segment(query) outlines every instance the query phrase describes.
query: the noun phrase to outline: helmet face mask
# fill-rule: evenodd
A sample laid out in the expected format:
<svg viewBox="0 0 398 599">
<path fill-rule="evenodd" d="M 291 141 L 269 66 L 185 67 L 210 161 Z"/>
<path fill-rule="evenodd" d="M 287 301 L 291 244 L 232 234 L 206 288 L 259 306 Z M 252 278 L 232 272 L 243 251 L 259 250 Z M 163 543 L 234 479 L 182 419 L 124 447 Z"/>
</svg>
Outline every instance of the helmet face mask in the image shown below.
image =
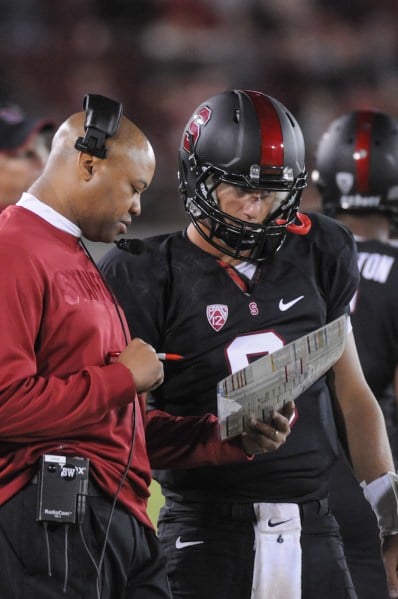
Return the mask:
<svg viewBox="0 0 398 599">
<path fill-rule="evenodd" d="M 346 114 L 334 120 L 320 139 L 315 158 L 315 169 L 312 174 L 312 179 L 320 193 L 324 213 L 332 217 L 344 213 L 361 215 L 372 214 L 383 214 L 393 222 L 398 223 L 398 121 L 386 114 L 375 110 L 358 110 Z"/>
<path fill-rule="evenodd" d="M 222 252 L 235 258 L 256 262 L 263 261 L 279 249 L 285 239 L 288 225 L 294 221 L 299 205 L 301 193 L 306 184 L 306 175 L 304 167 L 304 144 L 301 131 L 293 116 L 276 100 L 258 92 L 234 90 L 214 96 L 198 108 L 187 124 L 179 151 L 179 170 L 180 192 L 186 209 L 196 229 L 208 242 Z M 257 191 L 274 192 L 275 199 L 270 215 L 261 223 L 250 223 L 232 216 L 220 209 L 217 198 L 217 189 L 222 182 L 240 189 L 242 194 Z"/>
</svg>

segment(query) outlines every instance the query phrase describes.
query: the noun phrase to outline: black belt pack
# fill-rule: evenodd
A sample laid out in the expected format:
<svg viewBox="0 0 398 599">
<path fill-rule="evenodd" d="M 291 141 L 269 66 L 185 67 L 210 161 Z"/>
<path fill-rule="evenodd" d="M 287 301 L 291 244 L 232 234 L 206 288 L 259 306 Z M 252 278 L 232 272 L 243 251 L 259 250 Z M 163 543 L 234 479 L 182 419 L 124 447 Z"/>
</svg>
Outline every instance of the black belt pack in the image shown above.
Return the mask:
<svg viewBox="0 0 398 599">
<path fill-rule="evenodd" d="M 84 457 L 46 454 L 41 457 L 37 486 L 37 501 L 36 520 L 57 523 L 81 523 L 84 517 L 89 478 L 89 459 Z"/>
</svg>

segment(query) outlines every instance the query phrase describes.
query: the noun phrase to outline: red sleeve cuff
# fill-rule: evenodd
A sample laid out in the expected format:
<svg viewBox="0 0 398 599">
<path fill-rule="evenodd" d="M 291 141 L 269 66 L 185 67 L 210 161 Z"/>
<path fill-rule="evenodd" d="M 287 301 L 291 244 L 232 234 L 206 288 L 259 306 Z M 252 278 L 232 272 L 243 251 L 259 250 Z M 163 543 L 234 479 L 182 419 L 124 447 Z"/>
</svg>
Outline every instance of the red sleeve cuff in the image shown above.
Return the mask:
<svg viewBox="0 0 398 599">
<path fill-rule="evenodd" d="M 105 380 L 108 392 L 108 405 L 113 408 L 126 406 L 128 403 L 132 403 L 136 394 L 136 389 L 133 375 L 129 369 L 122 363 L 117 362 L 106 366 L 102 367 L 105 375 Z"/>
</svg>

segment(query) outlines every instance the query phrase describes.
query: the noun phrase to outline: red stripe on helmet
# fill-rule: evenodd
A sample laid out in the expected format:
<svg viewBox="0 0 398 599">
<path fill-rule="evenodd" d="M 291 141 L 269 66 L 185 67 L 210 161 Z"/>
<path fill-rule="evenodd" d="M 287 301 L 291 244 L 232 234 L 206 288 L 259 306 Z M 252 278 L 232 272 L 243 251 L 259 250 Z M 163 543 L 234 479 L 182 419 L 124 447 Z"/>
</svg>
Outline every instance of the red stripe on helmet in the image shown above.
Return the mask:
<svg viewBox="0 0 398 599">
<path fill-rule="evenodd" d="M 370 165 L 370 159 L 371 139 L 373 115 L 369 112 L 360 112 L 358 116 L 354 152 L 354 161 L 356 174 L 357 188 L 358 193 L 363 194 L 369 193 Z"/>
<path fill-rule="evenodd" d="M 284 151 L 283 136 L 279 116 L 276 109 L 269 98 L 263 94 L 252 91 L 245 91 L 252 101 L 256 110 L 260 125 L 261 143 L 261 154 L 260 165 L 269 166 L 275 166 L 282 167 L 284 163 Z"/>
</svg>

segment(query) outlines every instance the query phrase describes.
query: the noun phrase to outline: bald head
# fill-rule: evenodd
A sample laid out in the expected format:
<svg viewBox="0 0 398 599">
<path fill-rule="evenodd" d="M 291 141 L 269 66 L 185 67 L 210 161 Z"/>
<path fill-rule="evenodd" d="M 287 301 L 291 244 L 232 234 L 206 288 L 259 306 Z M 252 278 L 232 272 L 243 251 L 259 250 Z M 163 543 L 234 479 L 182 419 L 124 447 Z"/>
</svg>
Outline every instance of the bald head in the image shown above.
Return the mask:
<svg viewBox="0 0 398 599">
<path fill-rule="evenodd" d="M 155 159 L 152 147 L 144 133 L 126 117 L 122 116 L 118 129 L 114 136 L 107 138 L 105 143 L 108 150 L 106 158 L 102 159 L 75 148 L 75 143 L 78 137 L 84 137 L 86 113 L 80 112 L 71 116 L 62 124 L 54 135 L 50 154 L 44 172 L 32 186 L 29 191 L 80 227 L 84 235 L 90 239 L 104 241 L 104 237 L 98 237 L 97 232 L 91 232 L 90 223 L 98 222 L 101 215 L 105 218 L 107 214 L 111 220 L 119 215 L 119 222 L 125 223 L 124 230 L 129 223 L 132 215 L 140 215 L 140 195 L 149 185 L 153 177 L 155 166 Z M 113 221 L 114 229 L 120 228 Z M 112 205 L 115 210 L 110 215 Z"/>
<path fill-rule="evenodd" d="M 70 156 L 76 157 L 76 152 L 75 143 L 78 137 L 84 137 L 85 133 L 84 125 L 86 117 L 86 112 L 80 112 L 71 116 L 62 124 L 54 135 L 50 156 L 50 160 L 59 158 L 66 159 Z M 154 154 L 147 138 L 137 126 L 124 116 L 122 115 L 118 129 L 114 136 L 106 139 L 106 147 L 108 148 L 107 159 L 111 159 L 115 156 L 117 152 L 128 152 L 135 149 L 142 151 L 147 151 Z"/>
</svg>

